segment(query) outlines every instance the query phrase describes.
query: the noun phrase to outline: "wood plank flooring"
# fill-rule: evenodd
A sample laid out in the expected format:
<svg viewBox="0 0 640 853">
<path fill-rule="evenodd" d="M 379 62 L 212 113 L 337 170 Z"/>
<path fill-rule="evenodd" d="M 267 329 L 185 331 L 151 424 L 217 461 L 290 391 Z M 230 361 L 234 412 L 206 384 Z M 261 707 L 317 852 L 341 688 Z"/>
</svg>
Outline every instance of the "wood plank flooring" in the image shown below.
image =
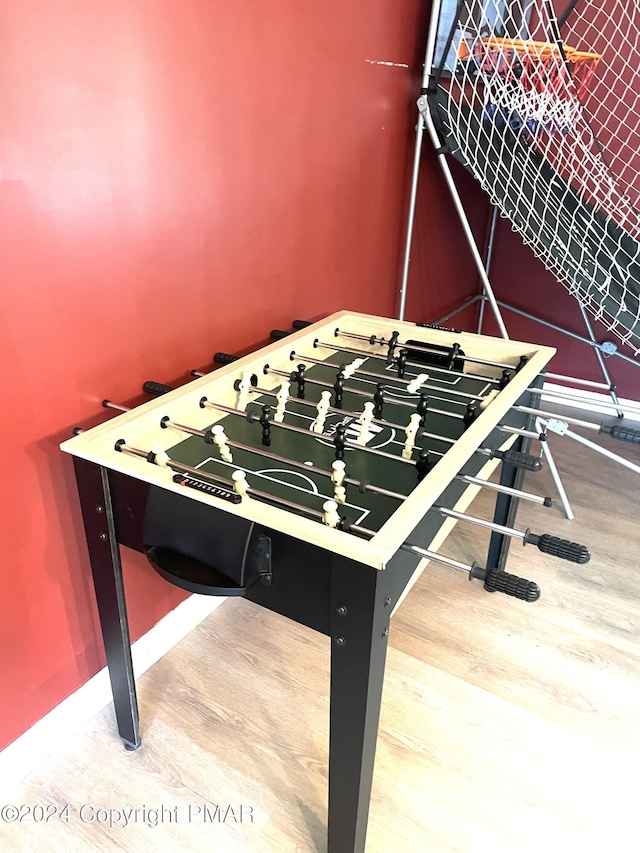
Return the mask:
<svg viewBox="0 0 640 853">
<path fill-rule="evenodd" d="M 567 440 L 552 437 L 551 445 L 576 515 L 574 522 L 564 520 L 559 504 L 549 509 L 522 503 L 517 527 L 554 533 L 589 545 L 594 557 L 585 567 L 557 561 L 514 541 L 508 570 L 538 581 L 543 598 L 532 606 L 486 593 L 462 574 L 437 565 L 429 566 L 392 621 L 368 838 L 368 853 L 552 853 L 639 853 L 636 809 L 640 752 L 640 524 L 638 518 L 640 478 Z M 10 803 L 69 808 L 66 821 L 0 823 L 0 851 L 35 851 L 190 851 L 320 853 L 325 850 L 329 640 L 243 600 L 229 600 L 138 681 L 143 747 L 131 754 L 120 747 L 110 707 L 14 790 Z M 463 560 L 485 559 L 488 533 L 460 523 L 442 551 Z M 555 495 L 547 469 L 528 478 L 528 489 Z M 602 438 L 607 447 L 640 464 L 640 449 Z M 108 824 L 122 809 L 137 809 L 127 826 Z M 472 505 L 477 514 L 490 513 L 491 497 L 485 492 Z"/>
</svg>

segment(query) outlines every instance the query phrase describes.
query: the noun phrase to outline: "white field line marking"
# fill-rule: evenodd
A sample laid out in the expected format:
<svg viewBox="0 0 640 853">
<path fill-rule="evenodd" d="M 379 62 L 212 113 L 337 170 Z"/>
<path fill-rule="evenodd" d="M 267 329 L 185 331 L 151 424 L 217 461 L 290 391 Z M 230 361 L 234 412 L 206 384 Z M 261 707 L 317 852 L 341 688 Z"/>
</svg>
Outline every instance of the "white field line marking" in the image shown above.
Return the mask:
<svg viewBox="0 0 640 853">
<path fill-rule="evenodd" d="M 333 494 L 327 495 L 321 493 L 315 483 L 305 474 L 287 469 L 267 469 L 255 470 L 219 459 L 213 457 L 209 457 L 193 467 L 199 468 L 205 465 L 209 462 L 217 463 L 235 470 L 241 470 L 248 474 L 254 474 L 259 475 L 260 479 L 265 479 L 272 482 L 303 493 L 313 495 L 325 500 L 333 499 Z M 278 478 L 269 476 L 269 473 L 280 473 L 289 475 L 299 476 L 311 484 L 312 489 L 310 490 Z M 360 513 L 357 523 L 361 523 L 370 514 L 370 510 L 358 505 L 347 502 L 342 506 L 348 507 Z"/>
</svg>

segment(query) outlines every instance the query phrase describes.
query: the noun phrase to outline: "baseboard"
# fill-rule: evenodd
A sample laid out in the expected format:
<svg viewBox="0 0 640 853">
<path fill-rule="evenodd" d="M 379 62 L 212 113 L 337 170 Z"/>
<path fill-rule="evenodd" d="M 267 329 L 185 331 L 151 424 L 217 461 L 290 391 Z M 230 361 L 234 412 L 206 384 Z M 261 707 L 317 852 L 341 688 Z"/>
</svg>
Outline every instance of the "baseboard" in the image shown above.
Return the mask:
<svg viewBox="0 0 640 853">
<path fill-rule="evenodd" d="M 606 417 L 616 417 L 617 413 L 608 394 L 590 391 L 585 388 L 571 388 L 571 392 L 579 395 L 584 398 L 583 402 L 572 400 L 568 396 L 561 398 L 554 395 L 545 395 L 543 390 L 547 388 L 553 391 L 567 392 L 567 386 L 545 381 L 541 398 L 546 402 L 555 403 L 565 408 L 574 408 L 588 410 Z M 620 409 L 624 414 L 625 420 L 640 421 L 640 402 L 624 398 L 619 398 Z M 636 411 L 628 411 L 625 406 L 633 407 Z M 557 415 L 558 419 L 562 419 L 561 415 Z"/>
<path fill-rule="evenodd" d="M 112 701 L 111 688 L 106 667 L 105 667 L 0 753 L 0 803 L 3 795 L 24 778 L 70 738 L 76 736 L 79 730 Z M 219 597 L 192 595 L 167 615 L 149 631 L 131 646 L 135 676 L 139 677 L 227 599 Z"/>
</svg>

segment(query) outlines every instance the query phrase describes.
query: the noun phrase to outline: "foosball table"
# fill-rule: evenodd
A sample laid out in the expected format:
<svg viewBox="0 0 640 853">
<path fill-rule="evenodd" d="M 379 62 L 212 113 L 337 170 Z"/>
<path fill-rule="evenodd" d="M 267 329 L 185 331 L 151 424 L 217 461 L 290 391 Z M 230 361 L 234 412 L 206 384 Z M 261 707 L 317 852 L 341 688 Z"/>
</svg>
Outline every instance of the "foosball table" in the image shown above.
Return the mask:
<svg viewBox="0 0 640 853">
<path fill-rule="evenodd" d="M 328 850 L 332 853 L 364 851 L 390 617 L 431 559 L 442 562 L 482 582 L 485 589 L 533 602 L 540 594 L 536 584 L 504 571 L 508 542 L 514 536 L 556 557 L 584 563 L 590 557 L 586 548 L 556 537 L 513 529 L 518 499 L 550 500 L 521 491 L 523 472 L 541 467 L 539 458 L 526 452 L 541 375 L 555 350 L 544 347 L 341 311 L 240 359 L 217 358 L 227 364 L 66 441 L 61 448 L 73 456 L 120 737 L 129 749 L 141 745 L 119 546 L 143 552 L 164 579 L 194 593 L 243 597 L 331 637 Z M 486 564 L 464 565 L 437 552 L 458 522 L 480 524 L 493 532 Z M 494 520 L 476 519 L 465 511 L 481 487 L 497 492 Z M 496 466 L 502 465 L 499 485 L 487 480 Z"/>
</svg>

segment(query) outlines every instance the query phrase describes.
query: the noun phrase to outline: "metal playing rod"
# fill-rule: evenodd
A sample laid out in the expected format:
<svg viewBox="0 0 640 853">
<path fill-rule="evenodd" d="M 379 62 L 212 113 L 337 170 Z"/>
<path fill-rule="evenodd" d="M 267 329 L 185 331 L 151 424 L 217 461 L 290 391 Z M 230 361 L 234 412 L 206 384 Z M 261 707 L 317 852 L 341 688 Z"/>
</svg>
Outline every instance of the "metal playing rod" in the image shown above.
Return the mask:
<svg viewBox="0 0 640 853">
<path fill-rule="evenodd" d="M 288 372 L 265 366 L 265 373 L 284 377 L 295 382 L 295 371 Z M 461 414 L 449 412 L 431 407 L 429 407 L 428 412 L 445 416 L 461 420 L 464 416 Z M 371 399 L 371 393 L 364 391 L 345 385 L 342 390 L 347 393 L 351 393 Z M 330 389 L 335 387 L 330 383 L 315 379 L 310 379 L 305 376 L 305 384 L 309 384 Z M 415 404 L 394 398 L 390 401 L 384 401 L 393 405 L 397 405 L 415 410 Z M 392 388 L 387 389 L 385 385 L 385 390 L 401 390 Z"/>
<path fill-rule="evenodd" d="M 587 563 L 591 556 L 589 550 L 586 546 L 575 543 L 547 534 L 534 534 L 528 529 L 523 532 L 513 528 L 468 515 L 459 511 L 434 505 L 431 509 L 447 517 L 473 524 L 510 537 L 522 539 L 523 544 L 535 544 L 541 552 L 548 553 L 561 559 L 581 564 Z"/>
<path fill-rule="evenodd" d="M 545 496 L 540 496 L 514 488 L 499 484 L 469 475 L 456 475 L 456 479 L 472 485 L 475 485 L 520 499 L 526 500 L 548 507 L 553 506 L 553 501 L 551 497 Z"/>
<path fill-rule="evenodd" d="M 548 506 L 552 505 L 549 497 L 541 497 L 519 490 L 499 485 L 468 475 L 456 475 L 456 479 L 475 485 Z M 228 446 L 259 454 L 271 459 L 296 467 L 302 470 L 309 471 L 331 478 L 332 472 L 291 459 L 260 448 L 255 448 L 230 439 L 225 439 Z M 383 457 L 414 465 L 416 461 L 363 446 L 356 442 L 345 440 L 345 446 L 367 451 Z M 209 431 L 200 430 L 173 422 L 167 418 L 163 418 L 160 424 L 166 427 L 171 427 L 205 438 L 209 435 Z M 406 499 L 407 495 L 391 491 L 367 483 L 365 490 L 393 498 L 401 501 Z M 203 398 L 200 405 L 223 411 L 230 414 L 240 415 L 246 418 L 246 412 L 219 404 L 212 403 Z M 312 435 L 308 430 L 277 422 L 272 423 L 277 426 L 307 435 Z M 351 485 L 361 488 L 361 482 L 345 475 L 344 482 Z M 416 448 L 419 452 L 422 448 Z M 483 449 L 479 448 L 478 453 Z"/>
<path fill-rule="evenodd" d="M 636 429 L 619 425 L 609 426 L 602 422 L 599 423 L 571 417 L 564 415 L 558 416 L 557 414 L 540 409 L 518 405 L 513 407 L 513 411 L 520 411 L 526 413 L 532 414 L 550 421 L 561 421 L 572 424 L 601 433 L 610 435 L 612 438 L 634 444 L 640 444 L 640 429 Z"/>
<path fill-rule="evenodd" d="M 155 462 L 153 458 L 160 455 L 153 451 L 146 451 L 127 445 L 123 441 L 116 443 L 115 450 L 142 458 L 151 463 L 177 471 L 192 474 L 196 477 L 205 478 L 214 482 L 223 484 L 229 491 L 234 491 L 234 481 L 184 464 L 167 457 L 165 464 Z M 248 490 L 255 496 L 270 502 L 276 503 L 291 509 L 307 513 L 315 517 L 322 518 L 324 513 L 288 500 L 256 489 L 248 485 Z M 252 475 L 261 476 L 258 472 L 250 471 Z"/>
<path fill-rule="evenodd" d="M 130 411 L 130 407 L 128 407 L 118 404 L 114 403 L 107 399 L 102 401 L 102 407 L 113 409 L 121 412 L 125 412 Z"/>
<path fill-rule="evenodd" d="M 503 432 L 545 442 L 546 436 L 542 433 L 534 431 L 503 424 L 500 424 L 495 428 Z"/>
<path fill-rule="evenodd" d="M 384 419 L 372 418 L 371 423 L 403 431 L 407 425 L 397 424 Z M 328 406 L 327 412 L 355 417 L 360 418 L 360 413 L 345 409 L 332 406 Z M 250 393 L 255 393 L 277 398 L 277 393 L 273 390 L 263 388 L 259 386 L 251 387 Z M 312 408 L 317 411 L 317 403 L 310 400 L 299 398 L 291 395 L 289 399 L 293 400 L 298 404 Z M 423 432 L 422 435 L 437 438 L 443 438 L 435 433 L 429 433 Z M 441 439 L 453 443 L 455 443 L 455 439 Z M 250 401 L 255 404 L 257 401 Z"/>
<path fill-rule="evenodd" d="M 334 333 L 337 336 L 341 336 L 356 340 L 368 342 L 372 345 L 377 343 L 381 346 L 390 346 L 391 342 L 376 336 L 368 336 L 350 332 L 343 331 L 337 328 Z M 442 351 L 424 344 L 412 344 L 398 341 L 393 344 L 393 348 L 405 348 L 411 350 L 442 356 L 444 354 Z M 493 362 L 493 361 L 465 355 L 464 359 L 469 362 L 502 369 L 505 367 L 504 363 Z M 504 337 L 508 337 L 505 333 Z"/>
<path fill-rule="evenodd" d="M 331 476 L 331 474 L 323 470 L 265 450 L 261 447 L 254 447 L 226 438 L 225 443 L 230 447 L 234 447 L 249 452 L 255 453 L 274 460 L 323 475 Z M 356 442 L 345 440 L 345 446 L 365 451 L 375 455 L 414 465 L 414 461 L 410 459 L 405 459 L 394 454 L 390 454 L 361 445 Z M 171 427 L 206 439 L 211 434 L 210 430 L 199 430 L 189 426 L 176 423 L 165 416 L 160 423 L 163 428 Z M 307 430 L 272 421 L 269 425 L 304 433 L 306 436 L 313 435 Z M 208 404 L 212 407 L 219 408 L 232 414 L 237 414 L 246 417 L 246 413 L 239 410 L 234 410 L 229 407 L 224 407 L 220 404 Z M 389 492 L 383 492 L 389 495 L 404 500 L 406 496 Z M 359 486 L 359 481 L 351 480 L 351 484 Z M 383 493 L 379 486 L 374 489 Z M 260 423 L 257 418 L 255 423 Z M 374 487 L 369 487 L 372 492 Z"/>
<path fill-rule="evenodd" d="M 539 440 L 544 440 L 544 434 L 499 423 L 495 428 L 503 432 Z M 430 438 L 452 444 L 458 440 L 420 429 L 420 437 Z M 403 431 L 407 426 L 377 418 L 372 418 L 371 423 Z M 338 414 L 359 418 L 361 413 L 346 409 L 329 406 L 327 411 Z M 278 394 L 272 389 L 266 389 L 259 386 L 255 386 L 250 389 L 250 393 L 260 394 L 276 398 Z M 291 399 L 297 403 L 317 410 L 317 403 L 306 399 L 301 399 L 292 395 Z M 426 411 L 438 413 L 438 410 L 429 409 Z M 251 401 L 256 404 L 256 401 Z"/>
<path fill-rule="evenodd" d="M 424 548 L 404 542 L 400 547 L 403 550 L 418 556 L 444 565 L 467 574 L 469 580 L 478 579 L 483 580 L 485 591 L 494 592 L 498 591 L 530 603 L 536 601 L 540 596 L 540 588 L 536 583 L 520 577 L 496 570 L 486 570 L 475 562 L 469 565 Z M 351 525 L 348 530 L 369 537 L 373 537 L 375 532 L 357 525 Z"/>
<path fill-rule="evenodd" d="M 501 381 L 494 377 L 490 377 L 482 374 L 468 373 L 435 365 L 407 360 L 407 366 L 419 368 L 425 368 L 431 371 L 436 371 L 440 373 L 444 373 L 448 376 L 456 376 L 497 384 Z M 316 347 L 325 348 L 334 351 L 362 356 L 363 355 L 378 360 L 387 361 L 385 355 L 344 346 L 339 346 L 315 339 L 312 346 Z M 500 366 L 503 370 L 513 370 L 516 368 L 502 363 Z M 438 355 L 445 355 L 441 351 Z M 466 356 L 459 357 L 466 359 Z"/>
<path fill-rule="evenodd" d="M 530 455 L 510 450 L 506 451 L 494 450 L 487 448 L 479 447 L 473 452 L 492 458 L 497 458 L 517 468 L 523 468 L 532 472 L 539 471 L 543 464 L 539 459 Z M 420 436 L 434 439 L 447 443 L 454 444 L 457 440 L 422 430 Z M 331 407 L 331 410 L 358 417 L 357 413 Z M 516 429 L 499 424 L 496 428 L 502 431 L 516 431 Z M 534 435 L 522 429 L 521 433 L 540 440 L 540 435 Z M 205 376 L 204 372 L 192 371 L 193 375 Z M 297 403 L 305 402 L 298 398 L 294 398 Z M 375 419 L 372 423 L 384 423 Z M 439 455 L 444 455 L 436 451 L 430 451 Z"/>
<path fill-rule="evenodd" d="M 416 464 L 410 459 L 405 459 L 395 454 L 392 454 L 363 445 L 357 442 L 345 439 L 345 447 L 351 447 L 372 454 L 397 461 L 412 464 Z M 219 404 L 204 400 L 203 405 L 223 411 L 230 414 L 240 415 L 251 423 L 260 423 L 260 419 L 255 416 L 255 420 L 249 420 L 246 412 Z M 307 429 L 275 421 L 270 421 L 268 425 L 283 429 L 314 437 L 313 434 Z M 194 434 L 206 435 L 206 431 L 195 431 Z M 231 441 L 226 442 L 231 445 Z M 176 426 L 176 424 L 170 424 Z"/>
<path fill-rule="evenodd" d="M 356 376 L 359 374 L 388 382 L 401 383 L 408 386 L 414 382 L 417 376 L 410 379 L 399 377 L 390 378 L 387 374 L 383 374 L 358 368 L 351 375 Z M 419 389 L 433 390 L 441 393 L 454 394 L 458 396 L 473 400 L 482 399 L 477 395 L 471 394 L 467 392 L 460 391 L 454 388 L 445 388 L 428 384 L 426 381 L 420 384 Z M 323 360 L 296 353 L 296 351 L 290 352 L 290 360 L 299 360 L 330 368 L 340 369 L 343 366 L 333 364 Z M 451 400 L 453 404 L 459 401 Z M 465 405 L 461 401 L 459 405 Z"/>
</svg>

